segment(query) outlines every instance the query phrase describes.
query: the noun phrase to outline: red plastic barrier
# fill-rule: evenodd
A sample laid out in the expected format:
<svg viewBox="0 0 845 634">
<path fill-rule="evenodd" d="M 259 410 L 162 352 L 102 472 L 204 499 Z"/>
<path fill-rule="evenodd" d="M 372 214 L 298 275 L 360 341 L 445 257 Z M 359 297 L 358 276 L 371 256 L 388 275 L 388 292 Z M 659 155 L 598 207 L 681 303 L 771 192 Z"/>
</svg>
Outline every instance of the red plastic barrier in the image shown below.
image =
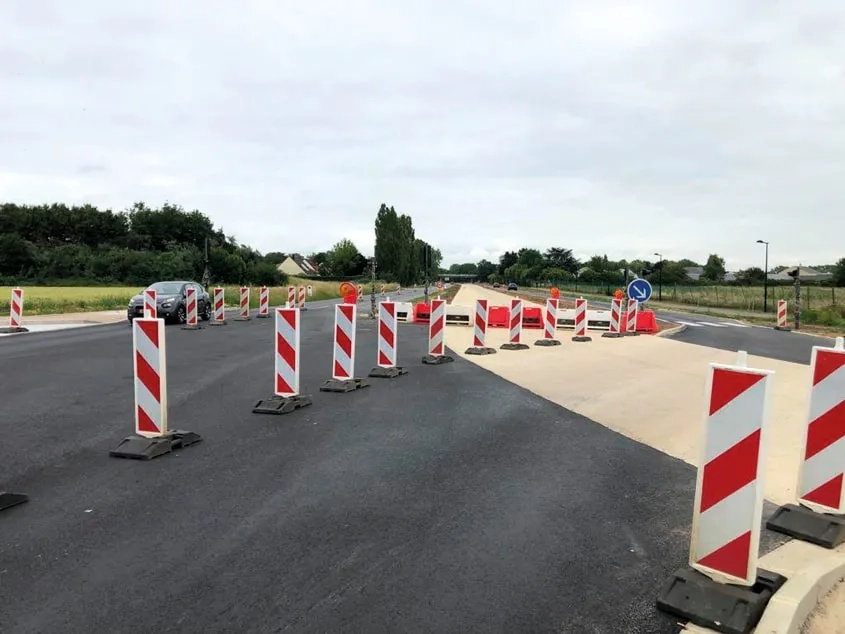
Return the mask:
<svg viewBox="0 0 845 634">
<path fill-rule="evenodd" d="M 430 320 L 430 305 L 426 303 L 417 303 L 414 308 L 414 323 L 429 324 Z"/>
<path fill-rule="evenodd" d="M 523 307 L 523 328 L 539 329 L 543 329 L 543 320 L 542 309 L 539 307 Z"/>
<path fill-rule="evenodd" d="M 636 324 L 636 331 L 650 333 L 658 332 L 658 328 L 654 312 L 649 310 L 640 310 L 638 312 Z"/>
<path fill-rule="evenodd" d="M 491 306 L 488 310 L 488 327 L 503 328 L 507 328 L 509 325 L 509 306 Z"/>
<path fill-rule="evenodd" d="M 358 299 L 357 292 L 354 290 L 343 296 L 343 303 L 350 304 L 357 304 Z"/>
</svg>

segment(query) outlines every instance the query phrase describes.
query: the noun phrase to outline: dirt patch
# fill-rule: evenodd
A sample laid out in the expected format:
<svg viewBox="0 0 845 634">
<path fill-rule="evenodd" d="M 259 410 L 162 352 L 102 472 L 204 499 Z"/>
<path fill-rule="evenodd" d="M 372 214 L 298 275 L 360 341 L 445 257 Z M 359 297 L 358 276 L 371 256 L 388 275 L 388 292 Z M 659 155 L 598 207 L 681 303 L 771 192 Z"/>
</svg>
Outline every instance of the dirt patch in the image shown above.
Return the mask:
<svg viewBox="0 0 845 634">
<path fill-rule="evenodd" d="M 801 629 L 801 634 L 845 634 L 845 582 L 841 581 L 826 596 L 821 599 L 816 609 Z"/>
</svg>

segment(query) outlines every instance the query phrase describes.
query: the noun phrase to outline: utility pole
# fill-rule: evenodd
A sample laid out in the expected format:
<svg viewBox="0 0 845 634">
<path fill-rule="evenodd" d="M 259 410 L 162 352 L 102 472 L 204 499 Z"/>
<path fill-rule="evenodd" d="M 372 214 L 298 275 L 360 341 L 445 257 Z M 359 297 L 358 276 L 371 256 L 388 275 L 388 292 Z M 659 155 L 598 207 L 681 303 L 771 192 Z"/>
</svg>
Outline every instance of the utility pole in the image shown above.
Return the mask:
<svg viewBox="0 0 845 634">
<path fill-rule="evenodd" d="M 659 257 L 658 270 L 658 301 L 662 301 L 662 286 L 663 254 L 654 252 L 656 253 L 653 254 Z"/>
<path fill-rule="evenodd" d="M 424 272 L 425 282 L 424 299 L 424 303 L 429 304 L 429 279 L 430 253 L 431 245 L 426 244 L 424 251 Z"/>
<path fill-rule="evenodd" d="M 371 309 L 370 318 L 375 321 L 376 317 L 376 259 L 374 256 L 371 260 Z"/>
<path fill-rule="evenodd" d="M 202 284 L 206 291 L 208 291 L 211 283 L 210 277 L 209 260 L 209 241 L 208 237 L 205 238 L 204 261 L 204 270 L 202 280 Z"/>
<path fill-rule="evenodd" d="M 758 238 L 757 243 L 765 245 L 764 284 L 764 300 L 763 311 L 764 313 L 768 311 L 767 293 L 768 267 L 768 260 L 769 242 L 759 239 Z M 797 281 L 797 275 L 796 278 Z"/>
<path fill-rule="evenodd" d="M 801 300 L 800 275 L 800 263 L 797 268 L 792 272 L 788 274 L 794 278 L 794 330 L 800 330 L 800 324 Z"/>
</svg>

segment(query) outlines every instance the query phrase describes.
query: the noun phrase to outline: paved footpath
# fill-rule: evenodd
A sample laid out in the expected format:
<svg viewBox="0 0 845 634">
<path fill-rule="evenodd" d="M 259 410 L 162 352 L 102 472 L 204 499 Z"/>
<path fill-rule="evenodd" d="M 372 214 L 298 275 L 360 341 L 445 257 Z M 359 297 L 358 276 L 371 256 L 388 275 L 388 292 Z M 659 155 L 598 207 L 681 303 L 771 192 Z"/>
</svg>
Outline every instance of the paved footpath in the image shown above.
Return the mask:
<svg viewBox="0 0 845 634">
<path fill-rule="evenodd" d="M 272 320 L 257 320 L 194 332 L 167 327 L 170 425 L 202 433 L 205 442 L 147 463 L 109 458 L 108 453 L 132 428 L 131 334 L 125 323 L 1 340 L 0 485 L 30 494 L 30 503 L 0 513 L 0 631 L 11 634 L 50 633 L 459 632 L 670 633 L 680 628 L 652 607 L 659 589 L 673 569 L 685 565 L 694 485 L 692 467 L 540 398 L 462 359 L 444 366 L 421 366 L 425 329 L 410 325 L 400 328 L 399 356 L 411 374 L 350 394 L 321 394 L 317 388 L 329 376 L 332 311 L 315 308 L 303 314 L 303 391 L 315 395 L 312 408 L 281 417 L 251 415 L 253 402 L 270 394 L 272 383 Z M 359 323 L 358 371 L 365 375 L 376 355 L 373 323 Z"/>
</svg>

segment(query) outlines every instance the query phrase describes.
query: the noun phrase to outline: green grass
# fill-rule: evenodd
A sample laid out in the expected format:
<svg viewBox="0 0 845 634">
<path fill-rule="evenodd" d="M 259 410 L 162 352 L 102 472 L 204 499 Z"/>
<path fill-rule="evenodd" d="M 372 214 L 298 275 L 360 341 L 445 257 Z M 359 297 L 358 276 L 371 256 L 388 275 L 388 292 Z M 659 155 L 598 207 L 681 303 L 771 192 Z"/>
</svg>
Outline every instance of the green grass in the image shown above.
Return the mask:
<svg viewBox="0 0 845 634">
<path fill-rule="evenodd" d="M 143 290 L 138 287 L 87 287 L 79 286 L 61 287 L 57 286 L 35 287 L 24 286 L 24 315 L 38 315 L 115 310 L 125 309 L 133 296 Z M 313 295 L 306 300 L 313 301 L 340 297 L 339 289 L 340 283 L 290 278 L 289 284 L 297 286 L 313 285 Z M 287 299 L 287 285 L 270 288 L 270 305 L 283 305 Z M 8 315 L 10 310 L 10 301 L 11 287 L 0 287 L 0 315 Z M 226 301 L 227 305 L 237 305 L 239 300 L 239 290 L 237 286 L 224 285 Z M 258 287 L 253 286 L 250 290 L 250 303 L 253 308 L 258 307 L 259 299 Z M 394 291 L 396 284 L 386 284 L 386 291 Z M 377 290 L 380 290 L 382 282 L 377 281 Z"/>
</svg>

